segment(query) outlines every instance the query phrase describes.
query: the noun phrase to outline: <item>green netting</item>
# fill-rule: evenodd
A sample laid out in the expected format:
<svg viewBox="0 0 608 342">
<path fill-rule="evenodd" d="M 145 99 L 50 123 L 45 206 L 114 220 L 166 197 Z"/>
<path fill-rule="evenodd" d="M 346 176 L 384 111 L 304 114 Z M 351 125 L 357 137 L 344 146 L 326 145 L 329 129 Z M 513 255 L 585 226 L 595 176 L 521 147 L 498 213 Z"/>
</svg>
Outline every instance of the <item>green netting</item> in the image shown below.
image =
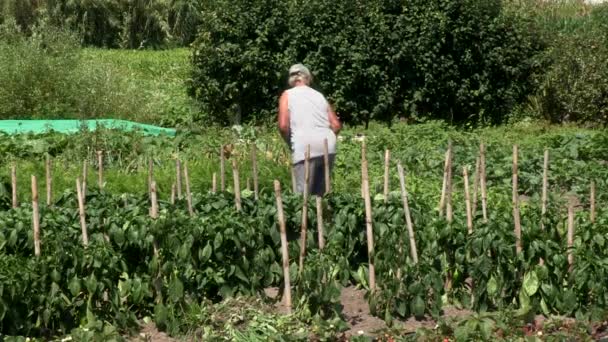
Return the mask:
<svg viewBox="0 0 608 342">
<path fill-rule="evenodd" d="M 0 132 L 4 132 L 10 134 L 33 133 L 45 133 L 51 131 L 63 133 L 77 133 L 85 128 L 88 130 L 95 130 L 99 127 L 110 129 L 115 129 L 127 131 L 139 131 L 144 134 L 149 135 L 158 135 L 162 134 L 172 136 L 176 135 L 176 129 L 169 129 L 151 125 L 144 124 L 123 120 L 102 119 L 104 120 L 0 120 Z"/>
</svg>

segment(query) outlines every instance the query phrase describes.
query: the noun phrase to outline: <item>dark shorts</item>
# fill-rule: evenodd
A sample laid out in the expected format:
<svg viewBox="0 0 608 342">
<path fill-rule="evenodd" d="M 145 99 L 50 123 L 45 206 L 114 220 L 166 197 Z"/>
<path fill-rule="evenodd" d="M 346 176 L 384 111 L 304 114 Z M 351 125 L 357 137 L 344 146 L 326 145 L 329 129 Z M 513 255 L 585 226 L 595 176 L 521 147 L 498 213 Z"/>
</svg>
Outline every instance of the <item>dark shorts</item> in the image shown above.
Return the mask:
<svg viewBox="0 0 608 342">
<path fill-rule="evenodd" d="M 322 196 L 325 192 L 325 186 L 324 157 L 320 156 L 309 159 L 309 195 L 313 195 Z M 296 181 L 296 188 L 299 193 L 303 193 L 305 184 L 305 162 L 301 161 L 293 165 Z M 328 155 L 330 175 L 335 159 L 335 154 Z"/>
</svg>

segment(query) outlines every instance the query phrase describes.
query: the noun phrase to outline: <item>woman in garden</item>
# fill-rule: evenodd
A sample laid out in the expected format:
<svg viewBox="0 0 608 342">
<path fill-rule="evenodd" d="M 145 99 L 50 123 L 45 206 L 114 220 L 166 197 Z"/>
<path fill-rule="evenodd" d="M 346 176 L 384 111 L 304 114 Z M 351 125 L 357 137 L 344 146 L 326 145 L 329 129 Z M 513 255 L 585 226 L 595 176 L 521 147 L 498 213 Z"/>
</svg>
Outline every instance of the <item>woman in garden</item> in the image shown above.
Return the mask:
<svg viewBox="0 0 608 342">
<path fill-rule="evenodd" d="M 305 169 L 304 165 L 306 149 L 310 145 L 309 174 L 309 195 L 323 195 L 325 191 L 324 164 L 324 140 L 328 139 L 329 167 L 332 168 L 336 150 L 336 138 L 342 126 L 340 121 L 332 107 L 323 94 L 311 88 L 312 76 L 308 68 L 301 64 L 294 64 L 289 70 L 289 78 L 288 82 L 290 89 L 284 91 L 280 98 L 279 103 L 278 123 L 281 134 L 290 146 L 292 153 L 292 161 L 295 173 L 298 192 L 303 192 L 305 185 Z"/>
</svg>

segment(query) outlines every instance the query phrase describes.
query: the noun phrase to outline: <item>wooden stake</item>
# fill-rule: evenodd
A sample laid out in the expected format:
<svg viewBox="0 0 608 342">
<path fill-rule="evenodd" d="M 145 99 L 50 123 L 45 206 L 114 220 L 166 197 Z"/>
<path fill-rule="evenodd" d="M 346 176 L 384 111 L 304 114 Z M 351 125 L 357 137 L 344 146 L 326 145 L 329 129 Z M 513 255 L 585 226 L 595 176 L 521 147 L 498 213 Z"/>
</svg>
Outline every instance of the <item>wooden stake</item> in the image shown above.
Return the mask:
<svg viewBox="0 0 608 342">
<path fill-rule="evenodd" d="M 236 210 L 240 212 L 242 210 L 241 201 L 240 185 L 239 174 L 236 159 L 233 158 L 232 161 L 233 176 L 234 182 L 234 191 Z"/>
<path fill-rule="evenodd" d="M 322 210 L 323 202 L 323 201 L 321 196 L 316 196 L 316 202 L 317 222 L 318 236 L 319 250 L 323 250 L 325 245 L 324 234 L 323 210 L 323 208 Z"/>
<path fill-rule="evenodd" d="M 301 244 L 300 248 L 299 269 L 299 275 L 301 275 L 303 270 L 304 264 L 304 260 L 306 253 L 307 230 L 308 224 L 308 210 L 309 190 L 310 186 L 309 182 L 310 172 L 310 145 L 307 145 L 304 164 L 305 168 L 305 182 L 303 194 L 302 216 L 301 227 Z"/>
<path fill-rule="evenodd" d="M 212 175 L 212 193 L 216 193 L 217 191 L 217 174 L 214 172 Z"/>
<path fill-rule="evenodd" d="M 224 150 L 225 146 L 223 144 L 220 149 L 220 188 L 223 193 L 225 190 L 225 155 Z"/>
<path fill-rule="evenodd" d="M 388 149 L 385 151 L 385 155 L 384 176 L 384 193 L 383 191 L 384 199 L 384 203 L 388 203 L 389 185 L 389 176 L 390 156 L 390 151 Z"/>
<path fill-rule="evenodd" d="M 177 197 L 180 201 L 182 198 L 182 184 L 181 165 L 181 161 L 177 158 L 175 162 L 176 164 L 176 185 Z"/>
<path fill-rule="evenodd" d="M 445 206 L 448 182 L 449 171 L 450 165 L 451 150 L 452 146 L 451 140 L 448 144 L 448 148 L 445 154 L 444 168 L 443 177 L 442 189 L 440 201 L 439 206 L 439 212 L 440 216 L 443 216 Z"/>
<path fill-rule="evenodd" d="M 325 193 L 329 193 L 331 189 L 331 181 L 330 176 L 329 161 L 328 144 L 328 140 L 324 138 L 324 166 L 325 186 Z"/>
<path fill-rule="evenodd" d="M 294 165 L 290 163 L 290 167 L 292 183 L 292 189 L 293 193 L 297 193 L 297 182 L 296 178 L 295 169 L 293 166 Z"/>
<path fill-rule="evenodd" d="M 487 200 L 486 167 L 486 163 L 485 154 L 486 152 L 484 143 L 482 142 L 480 145 L 480 184 L 482 204 L 482 208 L 483 222 L 487 223 L 488 219 L 487 212 Z"/>
<path fill-rule="evenodd" d="M 187 203 L 189 215 L 192 216 L 194 215 L 193 207 L 192 202 L 192 195 L 190 185 L 187 163 L 185 161 L 183 170 L 186 189 Z"/>
<path fill-rule="evenodd" d="M 246 183 L 246 188 L 249 192 L 251 189 L 251 179 L 248 177 L 247 176 Z"/>
<path fill-rule="evenodd" d="M 596 182 L 592 181 L 590 187 L 590 219 L 591 223 L 595 223 L 596 213 L 596 194 L 595 183 Z"/>
<path fill-rule="evenodd" d="M 154 219 L 158 219 L 158 213 L 159 209 L 158 208 L 158 199 L 156 182 L 155 182 L 153 178 L 150 183 L 150 196 L 151 204 L 150 217 Z"/>
<path fill-rule="evenodd" d="M 463 167 L 463 173 L 465 192 L 465 203 L 466 207 L 467 223 L 468 233 L 471 234 L 473 233 L 473 225 L 472 212 L 470 196 L 469 191 L 469 184 L 467 166 Z"/>
<path fill-rule="evenodd" d="M 150 195 L 151 191 L 151 184 L 154 178 L 154 173 L 153 162 L 152 158 L 149 159 L 148 172 L 148 192 Z"/>
<path fill-rule="evenodd" d="M 366 228 L 368 249 L 369 269 L 369 280 L 370 292 L 374 293 L 376 288 L 375 271 L 375 259 L 374 244 L 372 220 L 372 209 L 369 186 L 369 182 L 365 143 L 363 141 L 362 148 L 362 168 L 365 209 L 366 215 Z"/>
<path fill-rule="evenodd" d="M 176 188 L 176 184 L 172 182 L 171 193 L 170 201 L 172 205 L 175 205 L 176 197 L 176 193 L 177 189 Z"/>
<path fill-rule="evenodd" d="M 544 229 L 544 220 L 546 213 L 547 209 L 548 195 L 548 178 L 549 156 L 549 151 L 546 147 L 544 151 L 543 175 L 542 183 L 541 216 L 541 229 Z"/>
<path fill-rule="evenodd" d="M 362 145 L 361 150 L 362 148 L 361 157 L 361 198 L 365 199 L 365 184 L 364 186 L 365 178 L 364 173 L 366 172 L 365 168 L 367 167 L 366 164 L 365 157 L 366 159 L 365 153 L 366 155 L 366 145 L 365 138 L 363 138 L 362 142 L 361 140 Z"/>
<path fill-rule="evenodd" d="M 159 214 L 158 203 L 157 187 L 156 183 L 153 178 L 150 181 L 150 196 L 151 204 L 150 213 L 150 217 L 155 220 L 157 219 Z M 155 238 L 153 241 L 153 252 L 155 256 L 159 256 L 159 246 Z M 157 285 L 157 290 L 160 294 L 160 290 Z"/>
<path fill-rule="evenodd" d="M 473 188 L 472 209 L 472 213 L 475 217 L 477 210 L 477 206 L 479 194 L 480 169 L 480 159 L 478 156 L 476 159 L 476 165 L 474 178 L 473 182 Z"/>
<path fill-rule="evenodd" d="M 31 178 L 32 202 L 33 216 L 34 245 L 35 256 L 38 257 L 41 255 L 40 228 L 39 205 L 38 189 L 36 176 L 32 175 Z"/>
<path fill-rule="evenodd" d="M 575 228 L 574 223 L 574 201 L 571 199 L 568 204 L 568 225 L 567 238 L 568 256 L 569 272 L 573 271 L 574 256 L 572 251 L 573 247 L 574 232 Z"/>
<path fill-rule="evenodd" d="M 46 156 L 46 196 L 47 206 L 51 206 L 52 202 L 52 172 L 51 170 L 52 164 L 49 153 Z"/>
<path fill-rule="evenodd" d="M 88 165 L 86 157 L 85 160 L 83 162 L 83 167 L 82 184 L 82 188 L 83 200 L 86 204 L 87 185 Z"/>
<path fill-rule="evenodd" d="M 513 216 L 514 220 L 514 228 L 516 239 L 516 251 L 518 255 L 522 252 L 521 231 L 520 214 L 519 209 L 518 186 L 518 146 L 514 144 L 513 149 L 513 162 L 512 185 L 513 186 L 512 193 Z"/>
<path fill-rule="evenodd" d="M 86 223 L 86 218 L 85 207 L 83 198 L 82 185 L 81 179 L 77 177 L 76 182 L 77 195 L 78 199 L 79 213 L 83 244 L 86 248 L 88 245 L 88 235 Z"/>
<path fill-rule="evenodd" d="M 257 201 L 259 198 L 259 184 L 258 175 L 257 154 L 257 148 L 255 144 L 253 144 L 252 149 L 251 156 L 252 160 L 253 176 L 254 198 Z M 249 184 L 248 187 L 249 189 Z"/>
<path fill-rule="evenodd" d="M 398 170 L 400 182 L 402 200 L 403 202 L 404 211 L 408 233 L 410 245 L 410 251 L 412 259 L 414 264 L 418 264 L 418 257 L 416 244 L 414 232 L 408 200 L 408 193 L 406 187 L 404 172 L 402 165 L 398 162 Z"/>
<path fill-rule="evenodd" d="M 16 169 L 16 165 L 14 162 L 11 167 L 11 174 L 12 194 L 12 206 L 13 208 L 17 208 L 19 206 L 17 194 L 17 184 Z"/>
<path fill-rule="evenodd" d="M 284 214 L 283 209 L 283 204 L 281 194 L 281 189 L 279 181 L 275 179 L 274 186 L 277 208 L 278 219 L 279 223 L 281 238 L 281 247 L 283 267 L 284 279 L 284 288 L 285 304 L 287 308 L 288 314 L 291 314 L 292 308 L 290 277 L 288 247 L 286 232 L 286 227 Z"/>
<path fill-rule="evenodd" d="M 453 221 L 452 193 L 453 189 L 452 179 L 453 157 L 452 144 L 450 141 L 449 148 L 448 171 L 447 177 L 446 188 L 446 218 L 449 224 Z"/>
<path fill-rule="evenodd" d="M 103 152 L 101 151 L 97 151 L 98 167 L 98 184 L 100 191 L 103 187 Z"/>
</svg>

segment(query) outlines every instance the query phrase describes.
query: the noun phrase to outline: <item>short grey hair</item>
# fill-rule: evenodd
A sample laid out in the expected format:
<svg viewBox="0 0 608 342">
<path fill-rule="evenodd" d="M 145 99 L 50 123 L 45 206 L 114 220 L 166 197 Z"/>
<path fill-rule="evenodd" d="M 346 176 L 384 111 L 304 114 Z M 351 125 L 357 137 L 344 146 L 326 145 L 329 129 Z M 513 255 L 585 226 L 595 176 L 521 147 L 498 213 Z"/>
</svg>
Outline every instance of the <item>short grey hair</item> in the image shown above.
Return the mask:
<svg viewBox="0 0 608 342">
<path fill-rule="evenodd" d="M 290 67 L 289 72 L 289 77 L 288 82 L 289 86 L 293 87 L 296 82 L 302 82 L 308 85 L 312 82 L 312 76 L 308 68 L 302 64 L 295 64 Z"/>
</svg>

